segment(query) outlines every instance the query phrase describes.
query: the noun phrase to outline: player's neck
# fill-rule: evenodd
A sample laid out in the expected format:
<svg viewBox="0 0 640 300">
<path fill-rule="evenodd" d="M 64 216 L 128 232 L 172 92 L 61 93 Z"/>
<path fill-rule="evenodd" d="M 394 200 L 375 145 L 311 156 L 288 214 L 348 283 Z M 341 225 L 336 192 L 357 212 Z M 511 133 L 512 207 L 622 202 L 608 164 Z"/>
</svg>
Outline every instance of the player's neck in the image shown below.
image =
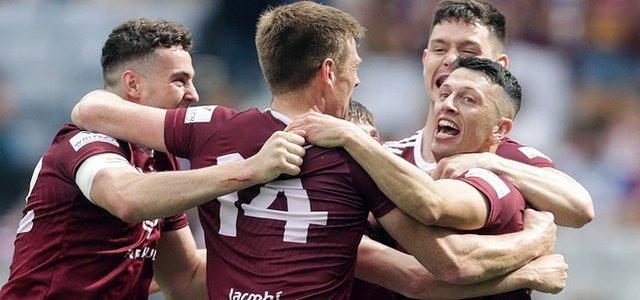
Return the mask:
<svg viewBox="0 0 640 300">
<path fill-rule="evenodd" d="M 313 99 L 313 95 L 307 95 L 303 90 L 298 92 L 293 92 L 274 96 L 272 103 L 272 110 L 280 113 L 290 118 L 290 119 L 294 119 L 306 113 L 314 107 L 315 102 L 308 99 Z"/>
<path fill-rule="evenodd" d="M 105 87 L 105 90 L 114 94 L 115 94 L 124 100 L 128 101 L 133 102 L 131 98 L 129 98 L 123 90 L 119 87 Z"/>
</svg>

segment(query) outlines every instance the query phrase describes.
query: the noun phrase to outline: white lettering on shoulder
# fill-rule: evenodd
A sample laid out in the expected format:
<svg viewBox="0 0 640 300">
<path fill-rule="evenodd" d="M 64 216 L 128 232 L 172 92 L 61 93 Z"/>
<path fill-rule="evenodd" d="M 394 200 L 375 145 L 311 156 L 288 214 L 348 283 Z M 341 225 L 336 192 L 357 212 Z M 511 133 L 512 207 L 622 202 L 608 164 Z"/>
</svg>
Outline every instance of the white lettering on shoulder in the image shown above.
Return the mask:
<svg viewBox="0 0 640 300">
<path fill-rule="evenodd" d="M 551 159 L 546 155 L 537 149 L 532 147 L 521 147 L 517 149 L 530 159 L 532 159 L 536 157 L 540 157 L 548 160 L 551 161 Z"/>
<path fill-rule="evenodd" d="M 184 122 L 185 124 L 194 123 L 202 123 L 211 122 L 214 111 L 217 106 L 214 105 L 210 106 L 191 107 L 187 108 Z"/>
<path fill-rule="evenodd" d="M 500 200 L 505 196 L 511 192 L 509 188 L 502 179 L 492 172 L 488 170 L 480 168 L 472 168 L 466 173 L 465 177 L 476 177 L 481 179 L 488 183 L 495 190 L 497 195 Z"/>
<path fill-rule="evenodd" d="M 71 145 L 76 152 L 84 146 L 91 143 L 96 142 L 103 142 L 111 144 L 117 147 L 120 147 L 116 139 L 110 136 L 104 134 L 85 131 L 81 131 L 72 137 L 69 141 Z"/>
</svg>

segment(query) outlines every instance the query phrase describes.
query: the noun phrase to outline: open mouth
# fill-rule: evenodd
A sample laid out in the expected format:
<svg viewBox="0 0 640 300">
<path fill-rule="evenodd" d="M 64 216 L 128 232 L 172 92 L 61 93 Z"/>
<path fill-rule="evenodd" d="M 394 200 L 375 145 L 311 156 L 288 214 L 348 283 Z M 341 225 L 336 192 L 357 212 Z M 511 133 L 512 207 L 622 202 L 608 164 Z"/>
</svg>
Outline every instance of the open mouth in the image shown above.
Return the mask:
<svg viewBox="0 0 640 300">
<path fill-rule="evenodd" d="M 450 121 L 444 119 L 440 119 L 438 123 L 436 134 L 437 134 L 444 137 L 452 137 L 457 135 L 461 132 L 460 131 L 457 125 Z"/>
<path fill-rule="evenodd" d="M 440 87 L 448 77 L 450 75 L 442 75 L 438 77 L 435 82 L 437 88 L 441 88 Z"/>
</svg>

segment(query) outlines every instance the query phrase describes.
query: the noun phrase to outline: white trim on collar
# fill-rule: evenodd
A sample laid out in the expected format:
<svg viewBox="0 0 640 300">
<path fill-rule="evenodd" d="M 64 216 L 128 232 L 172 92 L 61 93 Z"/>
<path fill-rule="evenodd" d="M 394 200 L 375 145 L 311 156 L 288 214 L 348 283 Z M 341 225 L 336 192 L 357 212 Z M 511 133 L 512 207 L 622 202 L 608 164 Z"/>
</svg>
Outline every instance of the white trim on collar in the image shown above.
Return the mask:
<svg viewBox="0 0 640 300">
<path fill-rule="evenodd" d="M 423 135 L 423 130 L 420 130 L 417 135 L 414 147 L 414 159 L 416 163 L 417 166 L 424 171 L 427 172 L 433 171 L 436 167 L 438 163 L 430 163 L 425 161 L 422 155 L 422 150 L 421 152 Z"/>
<path fill-rule="evenodd" d="M 273 110 L 270 108 L 269 108 L 264 111 L 270 111 L 273 116 L 274 117 L 279 120 L 283 122 L 285 125 L 289 125 L 293 122 L 292 121 L 290 118 L 283 114 Z"/>
</svg>

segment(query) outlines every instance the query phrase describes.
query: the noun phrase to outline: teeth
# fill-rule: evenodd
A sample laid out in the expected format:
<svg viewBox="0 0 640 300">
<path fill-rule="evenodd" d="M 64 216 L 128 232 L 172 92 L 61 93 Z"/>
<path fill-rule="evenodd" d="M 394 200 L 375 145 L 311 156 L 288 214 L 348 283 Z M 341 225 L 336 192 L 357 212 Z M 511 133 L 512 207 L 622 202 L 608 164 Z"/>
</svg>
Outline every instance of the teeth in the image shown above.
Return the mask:
<svg viewBox="0 0 640 300">
<path fill-rule="evenodd" d="M 443 127 L 447 126 L 448 127 L 455 128 L 453 129 L 459 130 L 456 124 L 452 123 L 453 122 L 443 119 L 441 119 L 438 124 L 439 126 Z"/>
</svg>

